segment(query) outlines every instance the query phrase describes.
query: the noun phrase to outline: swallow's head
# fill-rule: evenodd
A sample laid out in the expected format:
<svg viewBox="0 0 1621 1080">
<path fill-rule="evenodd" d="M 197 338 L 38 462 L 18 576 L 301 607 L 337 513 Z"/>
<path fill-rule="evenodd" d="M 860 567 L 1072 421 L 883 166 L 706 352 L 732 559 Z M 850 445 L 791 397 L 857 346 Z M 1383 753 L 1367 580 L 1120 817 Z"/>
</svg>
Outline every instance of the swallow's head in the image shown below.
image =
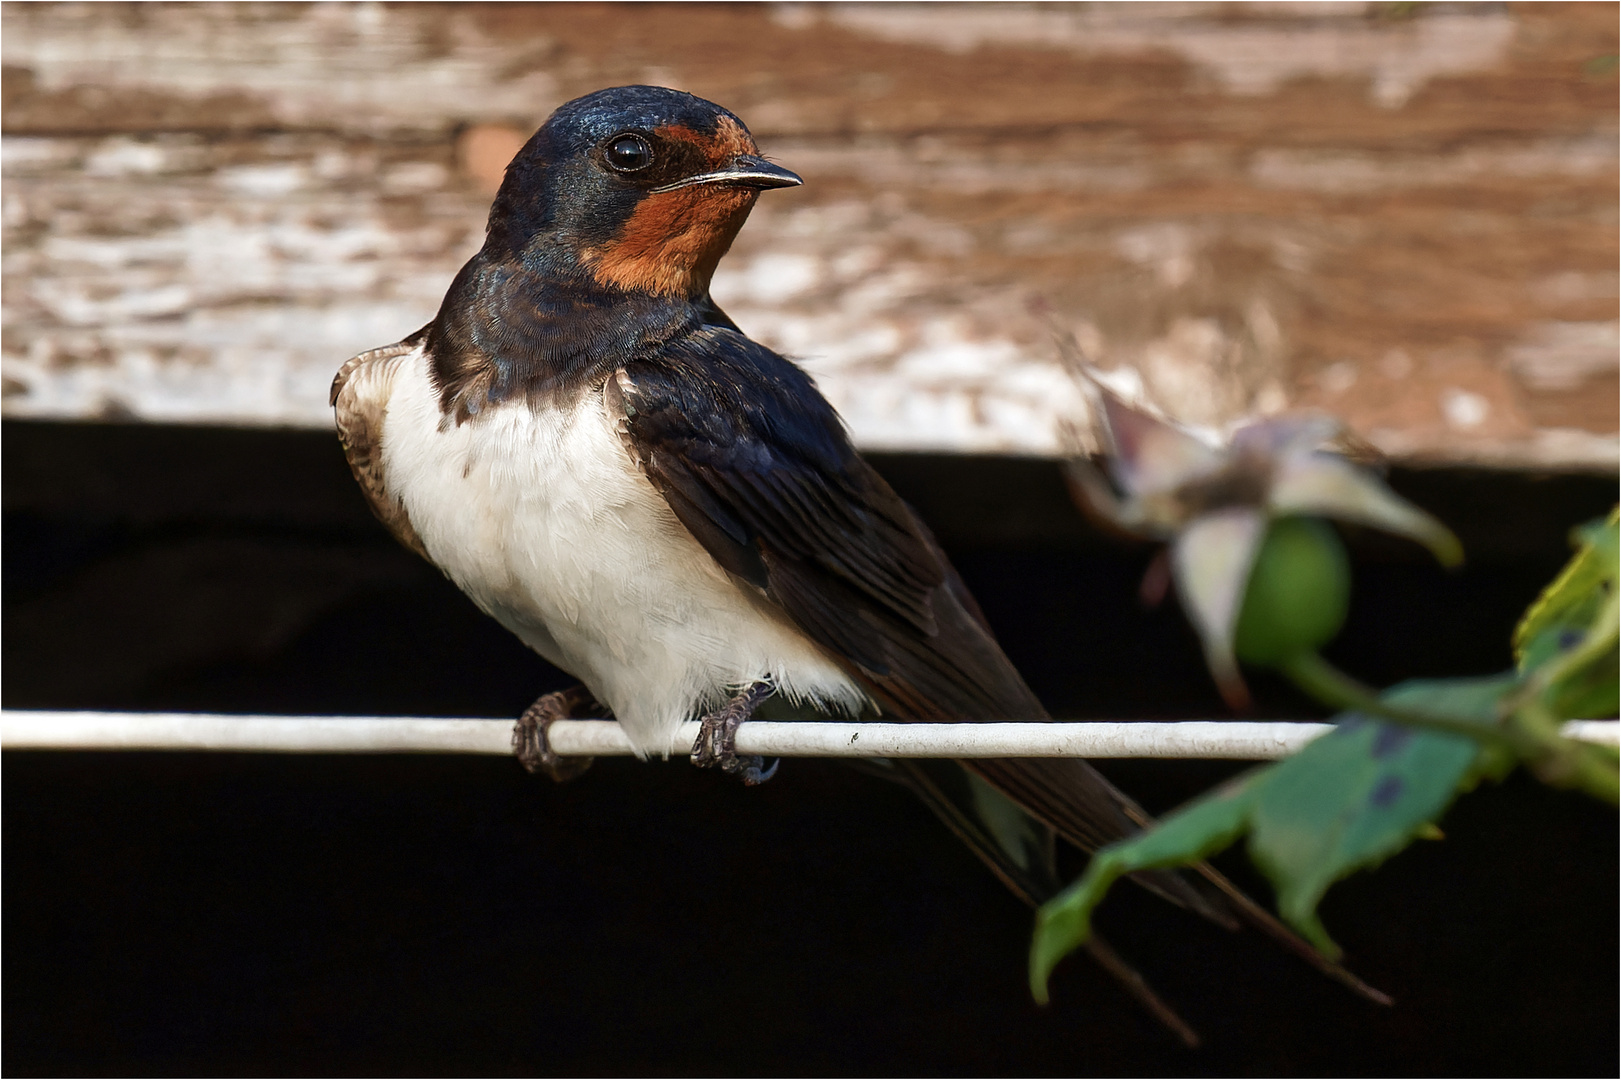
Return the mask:
<svg viewBox="0 0 1621 1080">
<path fill-rule="evenodd" d="M 735 114 L 685 92 L 650 86 L 629 86 L 600 91 L 560 106 L 513 160 L 491 211 L 489 240 L 534 266 L 569 264 L 606 288 L 694 299 L 707 294 L 710 277 L 763 189 L 800 185 L 800 177 L 759 157 L 753 137 Z"/>
</svg>

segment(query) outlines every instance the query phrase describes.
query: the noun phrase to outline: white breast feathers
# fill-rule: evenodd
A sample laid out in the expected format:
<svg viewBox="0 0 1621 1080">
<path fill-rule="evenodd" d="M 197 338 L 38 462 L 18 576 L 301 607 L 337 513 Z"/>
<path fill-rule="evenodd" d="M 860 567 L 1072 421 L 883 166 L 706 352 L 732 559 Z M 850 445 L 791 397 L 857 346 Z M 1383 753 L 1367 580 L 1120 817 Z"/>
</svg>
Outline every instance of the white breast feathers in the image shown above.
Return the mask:
<svg viewBox="0 0 1621 1080">
<path fill-rule="evenodd" d="M 539 406 L 520 401 L 498 406 L 459 426 L 441 415 L 426 356 L 419 350 L 403 360 L 392 386 L 382 436 L 384 475 L 429 555 L 478 605 L 554 664 L 578 677 L 620 720 L 641 755 L 687 751 L 670 744 L 678 724 L 719 706 L 733 689 L 768 677 L 787 698 L 843 714 L 858 712 L 867 699 L 854 681 L 757 589 L 728 575 L 683 527 L 628 454 L 597 385 L 561 403 Z"/>
</svg>

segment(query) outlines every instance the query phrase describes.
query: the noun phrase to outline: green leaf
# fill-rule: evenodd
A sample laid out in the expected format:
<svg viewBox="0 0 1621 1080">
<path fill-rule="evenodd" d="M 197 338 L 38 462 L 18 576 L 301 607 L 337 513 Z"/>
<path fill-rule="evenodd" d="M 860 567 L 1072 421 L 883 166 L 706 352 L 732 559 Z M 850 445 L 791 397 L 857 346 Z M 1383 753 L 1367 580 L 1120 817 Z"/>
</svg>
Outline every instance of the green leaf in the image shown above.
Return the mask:
<svg viewBox="0 0 1621 1080">
<path fill-rule="evenodd" d="M 1621 575 L 1621 542 L 1618 538 L 1617 513 L 1614 509 L 1607 520 L 1580 527 L 1572 538 L 1578 545 L 1577 553 L 1527 612 L 1515 632 L 1514 643 L 1518 667 L 1544 684 L 1543 699 L 1548 709 L 1560 718 L 1592 718 L 1616 715 L 1618 704 L 1618 646 L 1617 590 Z"/>
<path fill-rule="evenodd" d="M 1528 669 L 1527 655 L 1533 642 L 1549 630 L 1562 629 L 1586 630 L 1601 609 L 1609 588 L 1613 589 L 1618 576 L 1618 512 L 1614 508 L 1606 521 L 1590 523 L 1576 530 L 1573 539 L 1579 545 L 1577 553 L 1529 608 L 1514 632 L 1513 643 L 1517 662 L 1522 671 Z"/>
<path fill-rule="evenodd" d="M 1621 681 L 1617 678 L 1621 667 L 1621 653 L 1612 633 L 1608 648 L 1586 662 L 1574 665 L 1573 670 L 1562 674 L 1550 684 L 1546 696 L 1547 708 L 1560 719 L 1595 719 L 1615 716 L 1621 703 Z M 1523 667 L 1530 672 L 1557 661 L 1585 639 L 1582 634 L 1572 629 L 1558 626 L 1545 629 L 1535 637 L 1523 652 Z"/>
<path fill-rule="evenodd" d="M 1338 728 L 1278 765 L 1253 806 L 1249 844 L 1250 856 L 1276 886 L 1280 915 L 1328 957 L 1340 954 L 1316 915 L 1316 907 L 1330 885 L 1358 869 L 1376 865 L 1433 829 L 1433 824 L 1460 789 L 1471 787 L 1483 772 L 1501 769 L 1500 756 L 1466 737 L 1397 726 L 1352 713 L 1343 715 Z M 1393 705 L 1490 723 L 1498 702 L 1517 682 L 1511 675 L 1490 678 L 1409 682 L 1381 696 Z"/>
<path fill-rule="evenodd" d="M 1048 979 L 1058 963 L 1090 938 L 1092 913 L 1118 878 L 1138 871 L 1191 865 L 1223 850 L 1248 831 L 1250 855 L 1275 885 L 1281 915 L 1325 955 L 1336 958 L 1339 951 L 1320 922 L 1315 908 L 1330 885 L 1358 869 L 1374 866 L 1417 839 L 1437 839 L 1435 822 L 1456 795 L 1486 777 L 1501 777 L 1515 762 L 1505 751 L 1464 736 L 1400 726 L 1345 712 L 1337 729 L 1282 762 L 1252 771 L 1162 819 L 1152 830 L 1098 850 L 1081 879 L 1038 909 L 1029 970 L 1032 993 L 1039 1003 L 1048 1001 Z M 1513 673 L 1486 678 L 1412 681 L 1380 695 L 1390 705 L 1483 726 L 1496 722 L 1500 702 L 1521 683 Z"/>
<path fill-rule="evenodd" d="M 1032 994 L 1039 1003 L 1047 1003 L 1049 975 L 1063 957 L 1085 944 L 1091 933 L 1090 916 L 1115 881 L 1125 875 L 1142 870 L 1193 864 L 1226 848 L 1244 832 L 1251 808 L 1275 765 L 1248 772 L 1161 820 L 1155 828 L 1097 851 L 1080 879 L 1038 909 L 1029 967 Z"/>
</svg>

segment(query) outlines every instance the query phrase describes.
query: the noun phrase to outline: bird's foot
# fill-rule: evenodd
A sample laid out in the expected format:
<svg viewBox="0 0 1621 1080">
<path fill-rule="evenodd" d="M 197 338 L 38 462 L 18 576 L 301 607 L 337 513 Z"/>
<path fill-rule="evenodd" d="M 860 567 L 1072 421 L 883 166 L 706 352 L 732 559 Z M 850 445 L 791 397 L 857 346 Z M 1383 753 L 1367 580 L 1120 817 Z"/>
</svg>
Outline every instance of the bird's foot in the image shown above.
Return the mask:
<svg viewBox="0 0 1621 1080">
<path fill-rule="evenodd" d="M 763 680 L 739 690 L 721 710 L 704 717 L 691 756 L 692 763 L 701 768 L 718 768 L 729 775 L 740 776 L 745 785 L 752 786 L 764 783 L 775 774 L 780 761 L 773 761 L 769 769 L 764 768 L 764 759 L 757 755 L 738 756 L 735 747 L 736 733 L 741 724 L 749 719 L 757 707 L 775 691 L 772 685 Z"/>
<path fill-rule="evenodd" d="M 575 714 L 601 709 L 583 685 L 543 695 L 524 711 L 515 724 L 512 739 L 513 750 L 520 763 L 530 773 L 543 772 L 557 782 L 574 779 L 586 771 L 594 759 L 587 757 L 559 757 L 550 747 L 547 736 L 551 724 L 559 720 L 575 718 Z"/>
</svg>

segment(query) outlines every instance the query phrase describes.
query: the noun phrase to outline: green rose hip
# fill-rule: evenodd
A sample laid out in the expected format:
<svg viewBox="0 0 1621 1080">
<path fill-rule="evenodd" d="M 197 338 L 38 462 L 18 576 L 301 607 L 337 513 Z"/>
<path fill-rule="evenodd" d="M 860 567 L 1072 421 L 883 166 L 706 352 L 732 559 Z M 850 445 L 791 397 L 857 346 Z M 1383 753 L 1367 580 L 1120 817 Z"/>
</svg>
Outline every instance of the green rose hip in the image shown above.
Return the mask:
<svg viewBox="0 0 1621 1080">
<path fill-rule="evenodd" d="M 1346 551 L 1336 531 L 1320 518 L 1288 517 L 1272 520 L 1251 573 L 1235 633 L 1235 652 L 1241 660 L 1257 666 L 1274 667 L 1303 651 L 1314 650 L 1331 640 L 1343 625 L 1348 605 L 1350 573 Z"/>
</svg>

